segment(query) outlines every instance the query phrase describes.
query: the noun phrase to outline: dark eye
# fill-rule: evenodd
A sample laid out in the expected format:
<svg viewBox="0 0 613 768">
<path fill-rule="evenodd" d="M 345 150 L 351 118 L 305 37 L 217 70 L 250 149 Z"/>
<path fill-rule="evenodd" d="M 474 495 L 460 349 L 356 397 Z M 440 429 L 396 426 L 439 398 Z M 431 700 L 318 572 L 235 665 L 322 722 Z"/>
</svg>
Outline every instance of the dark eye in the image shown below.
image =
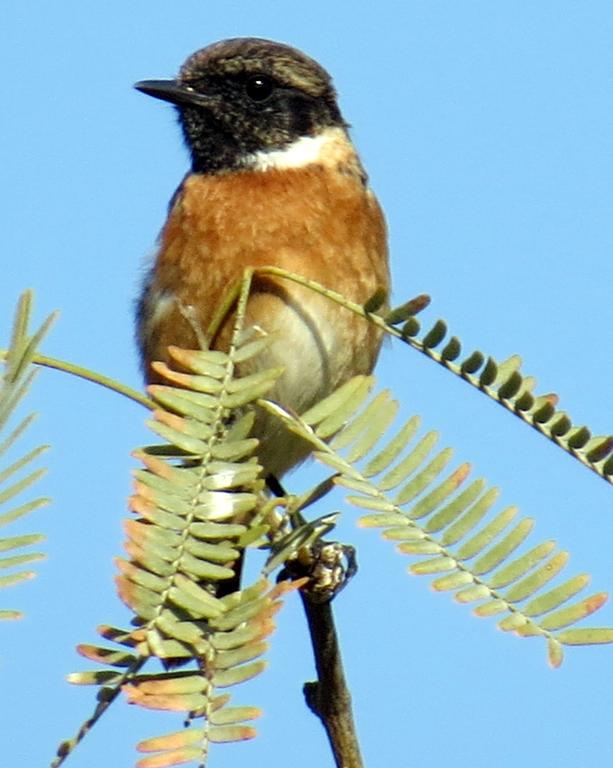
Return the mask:
<svg viewBox="0 0 613 768">
<path fill-rule="evenodd" d="M 259 102 L 266 100 L 272 93 L 274 88 L 274 83 L 272 78 L 262 75 L 254 75 L 248 79 L 245 86 L 248 97 L 254 101 Z"/>
</svg>

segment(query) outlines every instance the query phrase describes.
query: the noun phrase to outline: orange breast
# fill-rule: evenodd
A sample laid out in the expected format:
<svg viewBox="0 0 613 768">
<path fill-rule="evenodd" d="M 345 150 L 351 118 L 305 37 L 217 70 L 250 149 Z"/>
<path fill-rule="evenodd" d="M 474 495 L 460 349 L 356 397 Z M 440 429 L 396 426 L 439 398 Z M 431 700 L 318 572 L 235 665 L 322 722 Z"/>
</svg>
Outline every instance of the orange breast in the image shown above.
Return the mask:
<svg viewBox="0 0 613 768">
<path fill-rule="evenodd" d="M 169 344 L 192 348 L 198 344 L 193 330 L 179 309 L 179 305 L 192 307 L 199 324 L 205 331 L 224 292 L 242 277 L 245 267 L 272 265 L 306 276 L 363 304 L 378 287 L 389 288 L 385 224 L 378 203 L 356 174 L 343 166 L 312 165 L 305 168 L 188 176 L 179 193 L 161 235 L 160 250 L 143 298 L 139 332 L 147 379 L 153 380 L 149 367 L 151 360 L 166 359 Z M 381 342 L 377 331 L 364 320 L 304 287 L 269 276 L 257 280 L 248 305 L 247 321 L 273 334 L 273 344 L 257 366 L 283 365 L 286 369 L 272 397 L 300 412 L 356 374 L 372 370 Z M 260 418 L 255 435 L 264 441 L 262 457 L 267 469 L 279 475 L 301 457 L 298 445 L 279 452 L 280 434 L 275 426 Z M 224 348 L 231 328 L 231 317 L 220 331 L 214 346 Z M 273 457 L 284 452 L 283 459 Z"/>
</svg>

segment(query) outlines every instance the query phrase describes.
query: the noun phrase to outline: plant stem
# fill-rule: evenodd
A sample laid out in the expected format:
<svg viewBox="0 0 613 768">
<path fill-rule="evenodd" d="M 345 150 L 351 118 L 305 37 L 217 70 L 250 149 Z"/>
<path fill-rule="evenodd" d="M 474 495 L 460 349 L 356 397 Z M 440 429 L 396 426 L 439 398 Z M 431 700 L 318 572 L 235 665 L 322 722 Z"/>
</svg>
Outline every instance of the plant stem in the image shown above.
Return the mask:
<svg viewBox="0 0 613 768">
<path fill-rule="evenodd" d="M 346 682 L 335 625 L 331 601 L 318 602 L 303 590 L 301 595 L 311 637 L 318 681 L 306 683 L 303 689 L 307 705 L 320 720 L 327 733 L 337 768 L 364 768 L 353 718 L 350 693 Z"/>
<path fill-rule="evenodd" d="M 34 354 L 32 358 L 32 363 L 38 366 L 55 369 L 102 386 L 130 399 L 139 404 L 151 409 L 155 408 L 155 402 L 142 393 L 109 377 L 73 363 L 59 359 L 40 354 Z M 6 350 L 0 350 L 0 361 L 6 358 Z"/>
</svg>

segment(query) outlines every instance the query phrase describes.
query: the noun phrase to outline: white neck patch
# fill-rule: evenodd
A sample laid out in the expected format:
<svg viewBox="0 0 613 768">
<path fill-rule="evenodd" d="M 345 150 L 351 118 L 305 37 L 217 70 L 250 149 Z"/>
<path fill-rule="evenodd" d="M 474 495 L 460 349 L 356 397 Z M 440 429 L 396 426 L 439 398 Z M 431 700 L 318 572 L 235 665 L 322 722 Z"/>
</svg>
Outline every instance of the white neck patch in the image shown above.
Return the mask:
<svg viewBox="0 0 613 768">
<path fill-rule="evenodd" d="M 255 170 L 261 171 L 299 168 L 318 163 L 327 165 L 355 154 L 346 133 L 342 128 L 335 127 L 326 129 L 316 136 L 307 136 L 301 137 L 283 149 L 266 151 L 262 150 L 254 153 L 248 157 L 248 166 Z"/>
</svg>

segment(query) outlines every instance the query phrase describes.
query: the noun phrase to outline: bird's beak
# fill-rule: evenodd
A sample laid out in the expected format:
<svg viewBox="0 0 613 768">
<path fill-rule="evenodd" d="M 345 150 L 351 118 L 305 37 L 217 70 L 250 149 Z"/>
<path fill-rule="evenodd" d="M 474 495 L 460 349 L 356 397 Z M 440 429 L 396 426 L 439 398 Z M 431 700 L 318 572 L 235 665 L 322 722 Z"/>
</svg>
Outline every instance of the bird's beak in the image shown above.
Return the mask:
<svg viewBox="0 0 613 768">
<path fill-rule="evenodd" d="M 145 94 L 161 100 L 167 101 L 178 106 L 191 106 L 210 107 L 213 97 L 195 90 L 191 87 L 185 84 L 175 80 L 144 80 L 136 83 L 134 86 L 137 90 Z"/>
</svg>

